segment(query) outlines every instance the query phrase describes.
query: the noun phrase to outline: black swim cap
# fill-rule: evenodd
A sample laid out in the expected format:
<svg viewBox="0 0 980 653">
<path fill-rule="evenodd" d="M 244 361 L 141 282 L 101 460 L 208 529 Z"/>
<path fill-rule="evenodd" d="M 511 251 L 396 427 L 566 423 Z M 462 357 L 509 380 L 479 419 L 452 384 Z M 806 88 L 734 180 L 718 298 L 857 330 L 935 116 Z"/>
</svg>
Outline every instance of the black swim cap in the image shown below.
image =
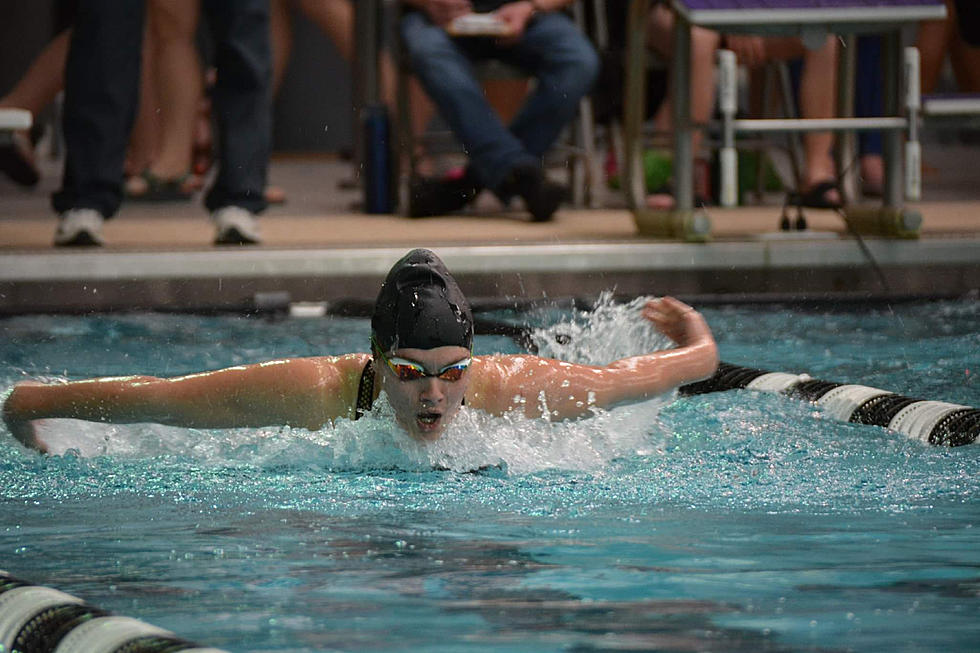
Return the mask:
<svg viewBox="0 0 980 653">
<path fill-rule="evenodd" d="M 386 352 L 401 348 L 431 349 L 442 346 L 459 346 L 471 349 L 473 337 L 473 318 L 468 302 L 456 282 L 443 263 L 433 252 L 425 249 L 414 249 L 391 268 L 379 292 L 371 322 L 373 334 L 379 346 Z"/>
</svg>

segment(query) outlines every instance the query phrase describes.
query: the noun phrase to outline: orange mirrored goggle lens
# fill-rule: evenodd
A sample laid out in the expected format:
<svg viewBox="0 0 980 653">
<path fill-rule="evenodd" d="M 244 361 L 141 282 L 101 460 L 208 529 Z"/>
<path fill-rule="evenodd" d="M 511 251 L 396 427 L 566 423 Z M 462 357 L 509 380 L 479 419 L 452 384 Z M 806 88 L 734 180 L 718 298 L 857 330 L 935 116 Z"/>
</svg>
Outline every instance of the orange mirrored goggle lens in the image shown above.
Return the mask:
<svg viewBox="0 0 980 653">
<path fill-rule="evenodd" d="M 464 359 L 441 368 L 438 372 L 429 374 L 420 364 L 395 357 L 382 356 L 389 367 L 401 381 L 409 381 L 416 380 L 426 377 L 436 377 L 442 380 L 453 382 L 459 380 L 471 363 L 471 358 Z"/>
</svg>

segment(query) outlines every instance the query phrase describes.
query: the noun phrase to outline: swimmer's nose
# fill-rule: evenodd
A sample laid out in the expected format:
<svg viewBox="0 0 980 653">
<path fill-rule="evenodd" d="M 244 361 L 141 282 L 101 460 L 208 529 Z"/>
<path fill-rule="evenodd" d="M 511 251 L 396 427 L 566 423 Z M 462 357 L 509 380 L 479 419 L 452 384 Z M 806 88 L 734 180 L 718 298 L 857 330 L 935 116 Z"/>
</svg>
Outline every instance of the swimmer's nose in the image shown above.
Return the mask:
<svg viewBox="0 0 980 653">
<path fill-rule="evenodd" d="M 420 394 L 420 399 L 426 403 L 437 404 L 444 396 L 442 382 L 437 378 L 427 377 L 424 382 L 424 386 Z"/>
</svg>

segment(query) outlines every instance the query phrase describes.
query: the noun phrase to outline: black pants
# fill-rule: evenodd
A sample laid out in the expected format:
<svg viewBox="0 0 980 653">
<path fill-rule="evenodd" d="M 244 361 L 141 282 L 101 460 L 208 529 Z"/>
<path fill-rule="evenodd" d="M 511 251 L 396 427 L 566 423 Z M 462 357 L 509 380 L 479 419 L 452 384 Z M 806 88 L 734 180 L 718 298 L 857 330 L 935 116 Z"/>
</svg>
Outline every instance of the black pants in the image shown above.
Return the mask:
<svg viewBox="0 0 980 653">
<path fill-rule="evenodd" d="M 141 51 L 145 9 L 143 0 L 80 0 L 71 41 L 65 75 L 64 133 L 66 144 L 66 157 L 62 189 L 53 195 L 52 205 L 58 213 L 74 208 L 95 209 L 108 219 L 117 211 L 122 199 L 123 168 L 127 144 L 138 106 Z M 213 102 L 218 129 L 219 169 L 215 182 L 204 200 L 209 211 L 234 204 L 257 213 L 265 208 L 264 194 L 271 137 L 271 109 L 270 90 L 271 68 L 268 0 L 202 0 L 202 9 L 214 40 L 217 77 Z"/>
<path fill-rule="evenodd" d="M 958 25 L 962 38 L 970 45 L 975 47 L 980 46 L 980 4 L 975 0 L 954 0 L 958 21 Z"/>
</svg>

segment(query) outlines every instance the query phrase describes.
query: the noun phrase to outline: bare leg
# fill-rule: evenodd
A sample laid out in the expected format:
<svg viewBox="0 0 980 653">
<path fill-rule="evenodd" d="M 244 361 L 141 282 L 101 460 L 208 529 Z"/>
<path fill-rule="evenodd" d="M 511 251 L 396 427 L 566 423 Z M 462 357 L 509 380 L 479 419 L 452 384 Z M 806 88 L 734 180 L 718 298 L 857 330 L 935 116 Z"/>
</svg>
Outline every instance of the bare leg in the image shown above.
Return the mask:
<svg viewBox="0 0 980 653">
<path fill-rule="evenodd" d="M 672 12 L 661 4 L 656 4 L 650 12 L 647 28 L 647 43 L 649 48 L 664 59 L 669 59 L 672 54 L 674 17 Z M 672 103 L 668 93 L 654 116 L 654 125 L 657 133 L 667 134 L 671 131 Z M 695 56 L 692 35 L 692 63 Z M 699 134 L 695 133 L 694 140 L 701 138 Z M 692 93 L 695 86 L 700 87 L 700 84 L 692 84 Z M 692 78 L 695 76 L 692 68 Z M 692 111 L 694 103 L 692 97 Z"/>
<path fill-rule="evenodd" d="M 51 103 L 62 89 L 66 59 L 70 37 L 70 30 L 66 29 L 57 35 L 37 56 L 24 74 L 10 91 L 0 99 L 0 106 L 22 108 L 37 114 Z"/>
<path fill-rule="evenodd" d="M 297 5 L 306 16 L 325 33 L 346 61 L 352 62 L 354 54 L 354 6 L 350 0 L 296 0 Z M 424 133 L 435 113 L 433 105 L 415 78 L 411 77 L 409 81 L 409 101 L 411 105 L 412 132 L 417 138 Z M 397 98 L 397 72 L 393 61 L 387 52 L 382 52 L 380 59 L 380 80 L 382 100 L 392 113 L 396 112 Z M 417 161 L 417 169 L 422 174 L 431 174 L 431 163 L 426 159 L 424 150 L 417 146 L 417 151 L 413 153 Z"/>
<path fill-rule="evenodd" d="M 917 45 L 920 52 L 920 69 L 921 89 L 922 93 L 927 94 L 934 91 L 938 82 L 947 48 L 951 40 L 953 25 L 948 19 L 937 21 L 927 21 L 920 24 Z M 947 13 L 955 10 L 952 2 L 947 1 Z"/>
<path fill-rule="evenodd" d="M 290 9 L 287 0 L 270 0 L 270 24 L 272 55 L 272 91 L 273 97 L 277 94 L 282 82 L 292 51 L 292 29 Z"/>
<path fill-rule="evenodd" d="M 64 72 L 70 38 L 70 30 L 64 30 L 51 41 L 34 60 L 12 89 L 4 97 L 0 98 L 0 107 L 25 109 L 35 115 L 50 104 L 63 87 Z M 25 130 L 13 134 L 12 144 L 4 146 L 0 154 L 0 168 L 13 179 L 22 185 L 31 186 L 37 183 L 39 176 L 35 163 L 34 148 Z"/>
<path fill-rule="evenodd" d="M 415 143 L 415 151 L 411 154 L 415 159 L 415 168 L 417 173 L 423 175 L 431 175 L 434 171 L 434 166 L 432 162 L 427 156 L 424 146 L 421 142 L 421 136 L 424 135 L 435 113 L 435 108 L 415 76 L 410 76 L 408 80 L 408 101 L 411 108 L 410 114 L 411 128 Z M 389 109 L 391 114 L 397 114 L 397 71 L 393 60 L 387 52 L 382 52 L 380 60 L 380 79 L 382 100 Z"/>
<path fill-rule="evenodd" d="M 202 72 L 194 39 L 199 13 L 199 0 L 151 0 L 149 7 L 149 24 L 154 36 L 155 58 L 161 131 L 164 136 L 159 154 L 150 166 L 150 172 L 163 179 L 177 179 L 190 172 L 195 122 L 202 92 Z"/>
<path fill-rule="evenodd" d="M 714 82 L 715 54 L 720 44 L 720 36 L 717 32 L 694 26 L 691 32 L 691 118 L 696 127 L 708 124 L 715 101 L 715 87 Z M 672 53 L 673 15 L 664 5 L 657 4 L 651 12 L 648 28 L 648 41 L 653 49 L 663 56 L 668 56 Z M 658 131 L 669 132 L 671 128 L 671 113 L 670 96 L 657 110 L 655 121 Z M 672 209 L 675 203 L 671 194 L 655 193 L 647 198 L 647 207 L 663 210 Z M 708 178 L 703 166 L 695 166 L 695 193 L 705 197 L 708 193 Z M 695 129 L 692 138 L 692 148 L 696 158 L 700 152 L 703 140 L 703 130 Z"/>
<path fill-rule="evenodd" d="M 804 65 L 800 87 L 800 99 L 802 118 L 831 118 L 835 116 L 836 105 L 837 43 L 836 37 L 829 36 L 823 47 L 817 50 L 807 50 L 804 56 Z M 804 189 L 808 189 L 822 182 L 836 179 L 835 167 L 832 154 L 834 137 L 832 132 L 809 132 L 804 135 L 805 164 L 804 180 Z M 827 193 L 826 200 L 839 203 L 841 199 L 837 191 L 833 190 Z"/>
<path fill-rule="evenodd" d="M 137 176 L 148 168 L 158 154 L 161 141 L 161 128 L 160 119 L 157 109 L 159 105 L 159 97 L 153 61 L 154 57 L 154 35 L 147 24 L 145 30 L 141 54 L 142 60 L 140 82 L 140 94 L 137 114 L 127 147 L 127 153 L 124 165 L 124 174 L 127 178 L 126 185 L 126 193 L 145 192 L 146 183 Z"/>
<path fill-rule="evenodd" d="M 270 0 L 270 24 L 272 59 L 272 82 L 271 89 L 273 98 L 277 94 L 283 80 L 292 53 L 293 39 L 291 5 L 287 0 Z M 286 192 L 280 187 L 267 184 L 264 193 L 267 202 L 271 204 L 280 204 L 286 202 Z"/>
<path fill-rule="evenodd" d="M 861 156 L 860 161 L 860 174 L 862 181 L 862 192 L 867 196 L 880 196 L 883 191 L 884 169 L 884 162 L 881 154 L 866 154 Z"/>
<path fill-rule="evenodd" d="M 326 34 L 343 58 L 348 62 L 353 59 L 354 49 L 353 31 L 354 17 L 353 3 L 348 0 L 296 0 L 301 11 L 322 31 Z"/>
<path fill-rule="evenodd" d="M 804 47 L 802 41 L 797 37 L 770 37 L 764 39 L 765 53 L 765 57 L 767 61 L 783 61 L 795 59 L 806 56 L 809 51 Z M 818 51 L 822 51 L 826 44 Z"/>
<path fill-rule="evenodd" d="M 829 36 L 818 50 L 807 50 L 798 37 L 770 37 L 763 40 L 764 49 L 762 61 L 776 61 L 803 57 L 804 65 L 800 85 L 800 109 L 802 117 L 810 119 L 831 118 L 835 116 L 836 106 L 837 43 L 835 36 Z M 836 183 L 835 167 L 832 151 L 834 137 L 832 132 L 808 132 L 803 135 L 805 166 L 800 191 L 804 193 L 825 182 Z M 822 195 L 822 201 L 831 204 L 839 204 L 841 200 L 840 193 L 831 188 Z"/>
</svg>

